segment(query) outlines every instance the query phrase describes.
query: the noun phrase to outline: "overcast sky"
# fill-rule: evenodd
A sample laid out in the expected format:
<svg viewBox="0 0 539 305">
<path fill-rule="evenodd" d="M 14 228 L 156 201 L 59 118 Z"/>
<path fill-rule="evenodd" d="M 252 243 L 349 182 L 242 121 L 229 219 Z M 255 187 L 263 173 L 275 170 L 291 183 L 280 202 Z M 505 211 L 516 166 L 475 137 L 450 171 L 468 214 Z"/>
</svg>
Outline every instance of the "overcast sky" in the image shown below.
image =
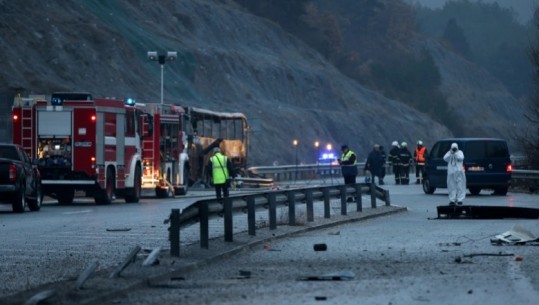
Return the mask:
<svg viewBox="0 0 539 305">
<path fill-rule="evenodd" d="M 488 3 L 493 2 L 497 2 L 503 7 L 512 7 L 517 14 L 520 21 L 526 22 L 532 18 L 534 9 L 539 5 L 539 0 L 469 0 L 472 1 L 480 1 Z M 441 8 L 445 2 L 451 0 L 405 0 L 405 1 L 413 4 L 418 3 L 425 6 L 433 8 Z"/>
</svg>

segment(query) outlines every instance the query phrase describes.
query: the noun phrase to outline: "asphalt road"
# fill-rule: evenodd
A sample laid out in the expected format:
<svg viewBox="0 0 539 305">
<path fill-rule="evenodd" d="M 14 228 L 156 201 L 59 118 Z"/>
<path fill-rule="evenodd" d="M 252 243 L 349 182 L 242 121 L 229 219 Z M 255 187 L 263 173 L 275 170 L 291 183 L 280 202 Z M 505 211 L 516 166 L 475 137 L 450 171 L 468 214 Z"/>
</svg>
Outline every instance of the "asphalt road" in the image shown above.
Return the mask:
<svg viewBox="0 0 539 305">
<path fill-rule="evenodd" d="M 531 304 L 539 302 L 537 273 L 539 266 L 537 246 L 492 246 L 488 239 L 519 225 L 539 236 L 538 220 L 436 220 L 436 206 L 447 203 L 447 193 L 442 190 L 432 195 L 423 194 L 419 185 L 402 186 L 386 185 L 390 192 L 393 205 L 406 207 L 408 211 L 404 213 L 307 232 L 295 237 L 275 239 L 270 235 L 264 245 L 247 248 L 242 252 L 205 263 L 169 281 L 113 299 L 107 304 L 253 304 L 307 304 L 323 302 L 327 304 L 457 304 L 476 304 L 487 301 L 493 304 Z M 199 198 L 177 198 L 168 200 L 143 199 L 140 204 L 115 203 L 109 206 L 96 206 L 90 201 L 81 201 L 72 206 L 64 206 L 48 203 L 37 213 L 12 214 L 8 206 L 0 214 L 0 227 L 3 237 L 0 241 L 0 273 L 2 277 L 0 299 L 19 291 L 32 289 L 48 282 L 74 279 L 91 260 L 98 260 L 102 269 L 115 267 L 136 244 L 146 249 L 169 248 L 167 228 L 163 223 L 172 209 L 186 206 Z M 503 198 L 482 193 L 478 196 L 467 198 L 464 204 L 537 207 L 537 195 L 511 193 Z M 340 281 L 302 281 L 298 277 L 327 275 L 336 272 L 342 272 L 351 279 Z M 192 232 L 182 232 L 182 241 L 184 245 L 198 242 L 195 227 Z M 213 241 L 204 254 L 219 255 L 219 243 Z M 210 231 L 210 237 L 222 234 L 222 224 L 214 224 Z M 327 244 L 327 251 L 313 251 L 313 244 Z M 472 256 L 479 253 L 487 254 L 500 253 L 512 256 Z M 246 278 L 240 271 L 252 274 Z M 516 255 L 524 259 L 517 263 Z"/>
<path fill-rule="evenodd" d="M 277 240 L 201 267 L 153 287 L 136 291 L 104 304 L 345 304 L 526 304 L 539 304 L 539 252 L 537 246 L 493 246 L 489 240 L 517 225 L 539 236 L 539 224 L 537 220 L 510 219 L 493 220 L 449 219 L 436 219 L 436 205 L 446 203 L 447 194 L 440 190 L 431 197 L 422 193 L 419 186 L 389 186 L 393 204 L 407 206 L 408 212 L 304 233 L 298 236 Z M 511 193 L 505 197 L 492 196 L 482 192 L 480 196 L 468 197 L 465 203 L 472 205 L 489 205 L 537 207 L 537 195 Z M 315 251 L 314 245 L 326 245 L 326 251 Z"/>
</svg>

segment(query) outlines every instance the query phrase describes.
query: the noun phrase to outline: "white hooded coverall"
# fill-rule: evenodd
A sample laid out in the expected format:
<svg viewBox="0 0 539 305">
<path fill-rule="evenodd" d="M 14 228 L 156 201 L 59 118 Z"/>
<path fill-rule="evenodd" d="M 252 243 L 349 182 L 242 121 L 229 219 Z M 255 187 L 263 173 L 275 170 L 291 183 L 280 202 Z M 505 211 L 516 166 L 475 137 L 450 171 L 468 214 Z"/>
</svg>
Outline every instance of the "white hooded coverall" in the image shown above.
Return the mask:
<svg viewBox="0 0 539 305">
<path fill-rule="evenodd" d="M 462 151 L 458 150 L 458 146 L 455 142 L 451 145 L 451 149 L 456 148 L 456 151 L 450 150 L 445 154 L 443 159 L 448 163 L 447 172 L 447 184 L 449 195 L 449 201 L 455 203 L 459 202 L 460 203 L 464 200 L 466 192 L 466 178 L 463 166 L 464 155 Z"/>
</svg>

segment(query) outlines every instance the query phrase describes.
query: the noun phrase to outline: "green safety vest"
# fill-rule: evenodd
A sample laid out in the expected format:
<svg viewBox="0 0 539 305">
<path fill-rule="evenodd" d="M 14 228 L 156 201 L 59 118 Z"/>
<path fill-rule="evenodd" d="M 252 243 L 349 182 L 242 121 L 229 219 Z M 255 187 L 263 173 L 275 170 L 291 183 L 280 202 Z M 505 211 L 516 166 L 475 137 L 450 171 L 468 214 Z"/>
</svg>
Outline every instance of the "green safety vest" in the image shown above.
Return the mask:
<svg viewBox="0 0 539 305">
<path fill-rule="evenodd" d="M 225 184 L 229 176 L 229 174 L 227 166 L 227 157 L 223 155 L 220 153 L 216 153 L 215 155 L 211 157 L 212 167 L 212 172 L 213 184 Z"/>
<path fill-rule="evenodd" d="M 349 149 L 347 153 L 342 155 L 341 157 L 341 161 L 348 161 L 348 159 L 355 153 L 350 150 Z M 356 159 L 353 165 L 355 165 L 357 162 L 357 156 Z"/>
</svg>

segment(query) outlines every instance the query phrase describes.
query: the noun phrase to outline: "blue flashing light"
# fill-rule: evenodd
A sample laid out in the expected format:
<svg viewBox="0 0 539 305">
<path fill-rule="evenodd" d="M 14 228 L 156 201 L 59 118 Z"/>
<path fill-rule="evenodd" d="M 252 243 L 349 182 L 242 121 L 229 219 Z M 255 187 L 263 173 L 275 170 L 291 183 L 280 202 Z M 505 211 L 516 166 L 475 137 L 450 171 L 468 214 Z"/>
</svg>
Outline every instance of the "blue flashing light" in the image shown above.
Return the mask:
<svg viewBox="0 0 539 305">
<path fill-rule="evenodd" d="M 330 153 L 332 152 L 328 153 L 324 153 L 320 156 L 320 160 L 331 160 L 335 159 L 335 157 L 334 153 Z"/>
<path fill-rule="evenodd" d="M 125 100 L 125 104 L 128 105 L 132 106 L 135 105 L 136 101 L 134 100 L 136 99 L 128 98 L 126 99 Z"/>
<path fill-rule="evenodd" d="M 63 103 L 63 99 L 60 97 L 52 97 L 51 100 L 51 105 L 58 106 L 58 105 L 62 105 Z"/>
</svg>

